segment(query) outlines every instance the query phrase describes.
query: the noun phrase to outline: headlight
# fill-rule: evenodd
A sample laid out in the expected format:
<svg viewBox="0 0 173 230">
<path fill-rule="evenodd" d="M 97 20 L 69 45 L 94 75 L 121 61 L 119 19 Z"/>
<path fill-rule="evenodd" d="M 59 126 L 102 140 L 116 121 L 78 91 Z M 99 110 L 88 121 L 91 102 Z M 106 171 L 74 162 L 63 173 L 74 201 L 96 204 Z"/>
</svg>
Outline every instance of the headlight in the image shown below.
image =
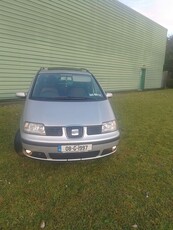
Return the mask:
<svg viewBox="0 0 173 230">
<path fill-rule="evenodd" d="M 114 120 L 112 121 L 110 121 L 102 123 L 102 133 L 115 131 L 117 128 L 116 121 Z"/>
<path fill-rule="evenodd" d="M 25 122 L 24 127 L 24 132 L 32 134 L 43 135 L 45 135 L 45 128 L 43 124 L 37 123 Z"/>
</svg>

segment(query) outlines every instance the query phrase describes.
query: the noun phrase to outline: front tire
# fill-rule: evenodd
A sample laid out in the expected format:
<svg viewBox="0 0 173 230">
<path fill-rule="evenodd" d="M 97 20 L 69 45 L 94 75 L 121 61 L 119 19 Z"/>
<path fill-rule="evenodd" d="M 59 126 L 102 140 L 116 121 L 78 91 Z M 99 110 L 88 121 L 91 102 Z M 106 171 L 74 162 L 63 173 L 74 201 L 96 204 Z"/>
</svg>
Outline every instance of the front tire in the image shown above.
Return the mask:
<svg viewBox="0 0 173 230">
<path fill-rule="evenodd" d="M 14 144 L 14 148 L 16 153 L 21 156 L 25 156 L 24 155 L 22 151 L 23 149 L 21 139 L 20 130 L 17 130 L 16 135 L 15 133 Z"/>
</svg>

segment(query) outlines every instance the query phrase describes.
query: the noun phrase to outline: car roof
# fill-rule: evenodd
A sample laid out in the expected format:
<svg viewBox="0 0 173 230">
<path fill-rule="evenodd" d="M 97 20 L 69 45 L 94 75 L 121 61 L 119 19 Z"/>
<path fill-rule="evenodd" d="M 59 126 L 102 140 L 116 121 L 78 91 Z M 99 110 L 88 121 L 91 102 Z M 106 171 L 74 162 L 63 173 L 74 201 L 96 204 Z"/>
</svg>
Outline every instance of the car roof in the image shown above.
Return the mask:
<svg viewBox="0 0 173 230">
<path fill-rule="evenodd" d="M 86 69 L 74 68 L 58 67 L 50 67 L 46 68 L 41 68 L 39 71 L 39 73 L 66 73 L 77 74 L 81 73 L 79 74 L 86 74 L 91 75 L 91 73 Z"/>
</svg>

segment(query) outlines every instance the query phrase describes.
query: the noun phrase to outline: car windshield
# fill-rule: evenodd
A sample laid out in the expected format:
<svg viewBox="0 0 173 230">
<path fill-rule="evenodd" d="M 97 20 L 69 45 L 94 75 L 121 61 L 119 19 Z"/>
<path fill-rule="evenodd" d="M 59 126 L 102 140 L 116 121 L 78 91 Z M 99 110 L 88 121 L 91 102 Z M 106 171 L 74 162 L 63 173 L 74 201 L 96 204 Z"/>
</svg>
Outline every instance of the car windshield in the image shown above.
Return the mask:
<svg viewBox="0 0 173 230">
<path fill-rule="evenodd" d="M 105 99 L 105 96 L 102 90 L 94 78 L 89 74 L 85 74 L 57 73 L 40 73 L 36 78 L 35 82 L 32 89 L 30 98 L 36 100 L 51 100 L 49 101 L 58 100 L 87 100 L 85 101 L 92 100 L 101 100 Z"/>
</svg>

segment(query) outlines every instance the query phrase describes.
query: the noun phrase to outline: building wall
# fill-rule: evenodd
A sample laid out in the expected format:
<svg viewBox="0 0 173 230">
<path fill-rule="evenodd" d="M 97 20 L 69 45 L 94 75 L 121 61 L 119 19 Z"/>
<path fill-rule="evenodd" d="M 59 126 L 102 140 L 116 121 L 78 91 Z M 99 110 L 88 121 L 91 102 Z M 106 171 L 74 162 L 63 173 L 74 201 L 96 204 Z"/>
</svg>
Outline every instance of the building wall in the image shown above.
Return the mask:
<svg viewBox="0 0 173 230">
<path fill-rule="evenodd" d="M 15 98 L 15 91 L 27 91 L 29 85 L 33 77 L 40 67 L 52 66 L 63 67 L 80 67 L 89 69 L 97 78 L 105 90 L 114 90 L 112 91 L 139 89 L 140 85 L 140 69 L 144 64 L 147 70 L 146 75 L 145 88 L 157 88 L 161 87 L 162 76 L 167 30 L 154 22 L 145 17 L 119 2 L 115 0 L 37 0 L 1 0 L 0 3 L 0 93 L 0 99 L 11 98 Z"/>
</svg>

